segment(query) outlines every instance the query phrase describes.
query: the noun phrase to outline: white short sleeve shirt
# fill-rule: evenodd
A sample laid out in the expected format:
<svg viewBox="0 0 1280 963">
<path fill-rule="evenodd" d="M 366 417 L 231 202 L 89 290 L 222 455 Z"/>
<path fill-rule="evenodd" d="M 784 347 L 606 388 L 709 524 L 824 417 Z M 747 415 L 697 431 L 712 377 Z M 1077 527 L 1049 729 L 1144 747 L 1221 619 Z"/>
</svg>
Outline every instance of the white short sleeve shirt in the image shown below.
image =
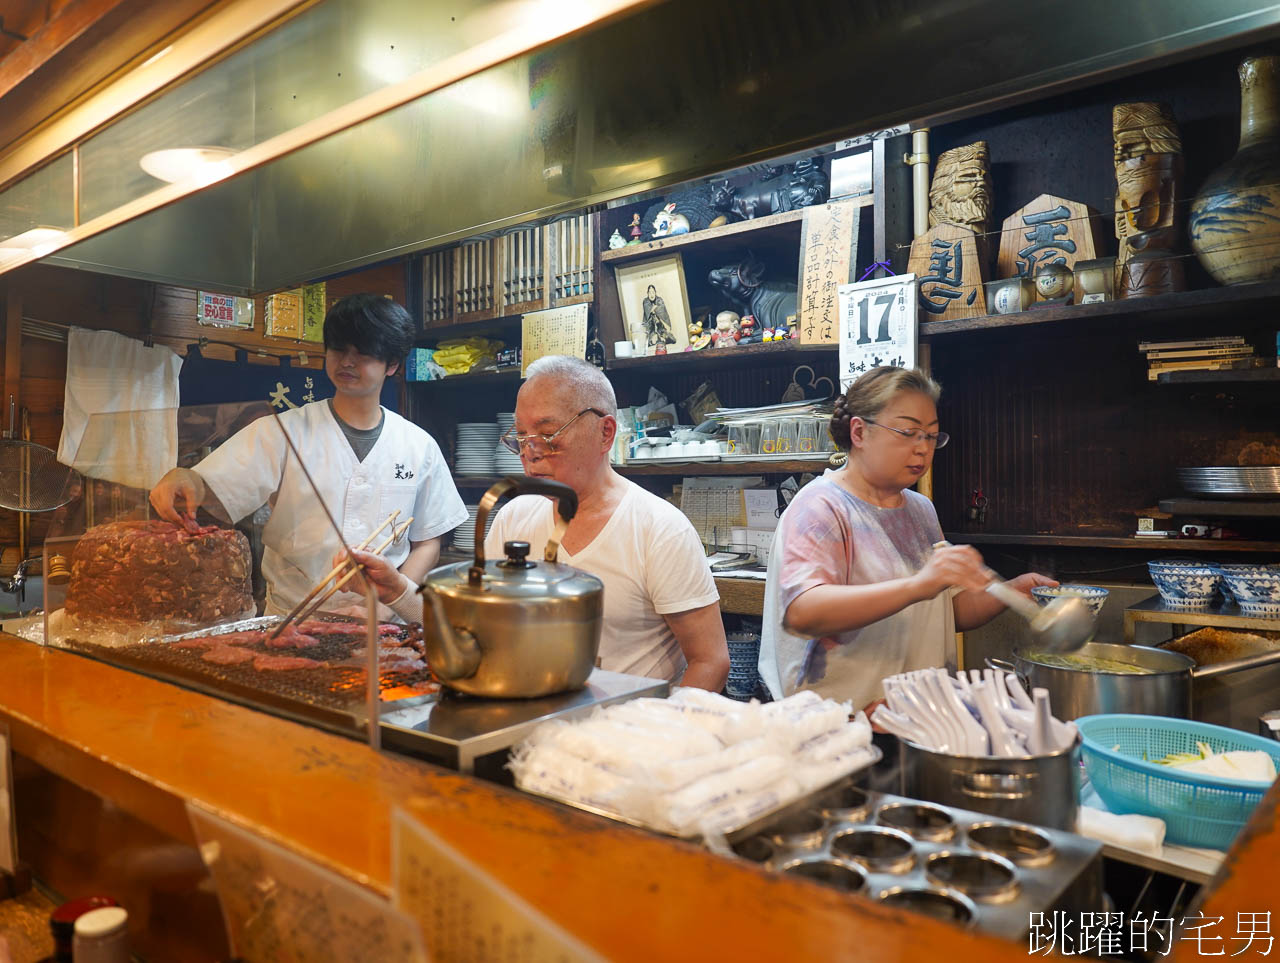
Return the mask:
<svg viewBox="0 0 1280 963">
<path fill-rule="evenodd" d="M 407 537 L 383 550 L 383 555 L 397 567 L 407 558 L 411 541 L 425 541 L 447 533 L 466 520 L 467 514 L 437 443 L 427 432 L 385 408 L 382 434 L 363 461 L 358 461 L 326 402 L 316 402 L 280 414 L 279 419 L 264 417 L 247 426 L 194 467 L 235 522 L 259 508 L 274 494 L 276 500 L 264 531 L 263 573 L 268 583 L 267 614 L 287 613 L 328 570 L 343 541 L 352 546 L 362 541 L 394 511 L 399 511 L 398 526 L 413 517 Z M 362 603 L 364 595 L 340 591 L 331 602 L 333 608 Z M 287 430 L 314 483 L 314 490 L 280 430 Z M 374 547 L 390 533 L 390 526 L 374 539 Z M 341 529 L 341 541 L 325 511 Z"/>
<path fill-rule="evenodd" d="M 600 655 L 602 668 L 613 671 L 677 681 L 686 668 L 683 652 L 663 617 L 717 603 L 719 596 L 698 535 L 686 517 L 676 507 L 629 481 L 628 489 L 609 521 L 591 543 L 574 555 L 561 546 L 557 560 L 599 577 L 604 585 L 604 614 Z M 529 541 L 532 557 L 540 557 L 554 526 L 554 502 L 542 496 L 520 496 L 499 510 L 485 541 L 486 557 L 504 558 L 503 543 L 509 540 Z"/>
</svg>

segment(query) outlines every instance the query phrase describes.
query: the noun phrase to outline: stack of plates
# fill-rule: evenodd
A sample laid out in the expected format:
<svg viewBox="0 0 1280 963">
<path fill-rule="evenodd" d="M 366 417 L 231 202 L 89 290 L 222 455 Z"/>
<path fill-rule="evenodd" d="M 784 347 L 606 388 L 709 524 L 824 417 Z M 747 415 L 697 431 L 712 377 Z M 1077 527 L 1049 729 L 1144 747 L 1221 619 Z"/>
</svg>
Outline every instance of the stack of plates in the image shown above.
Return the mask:
<svg viewBox="0 0 1280 963">
<path fill-rule="evenodd" d="M 523 474 L 524 470 L 519 455 L 512 453 L 499 441 L 495 444 L 494 454 L 495 472 L 499 475 Z M 496 417 L 499 438 L 514 426 L 514 412 L 499 412 Z"/>
<path fill-rule="evenodd" d="M 455 473 L 460 476 L 476 476 L 491 475 L 495 474 L 494 450 L 500 432 L 498 426 L 492 423 L 459 423 L 457 427 L 457 441 Z"/>
<path fill-rule="evenodd" d="M 1181 467 L 1176 469 L 1179 481 L 1190 492 L 1212 496 L 1225 497 L 1256 496 L 1273 497 L 1280 495 L 1280 466 L 1239 467 L 1229 466 L 1214 467 Z"/>
<path fill-rule="evenodd" d="M 453 545 L 456 550 L 469 553 L 475 551 L 475 527 L 478 510 L 478 505 L 466 505 L 468 513 L 468 519 L 453 531 Z M 485 528 L 486 535 L 491 527 L 495 513 L 490 513 Z"/>
</svg>

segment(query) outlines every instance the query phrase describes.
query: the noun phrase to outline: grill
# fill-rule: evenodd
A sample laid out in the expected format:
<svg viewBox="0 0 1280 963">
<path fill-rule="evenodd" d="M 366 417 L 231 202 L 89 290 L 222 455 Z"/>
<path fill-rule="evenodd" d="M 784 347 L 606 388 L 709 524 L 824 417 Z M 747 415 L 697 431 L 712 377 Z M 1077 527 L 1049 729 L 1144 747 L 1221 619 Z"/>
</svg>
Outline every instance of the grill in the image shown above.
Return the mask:
<svg viewBox="0 0 1280 963">
<path fill-rule="evenodd" d="M 108 646 L 72 638 L 67 640 L 68 648 L 108 663 L 127 667 L 160 679 L 305 721 L 348 732 L 360 727 L 366 698 L 366 670 L 358 666 L 334 664 L 351 661 L 354 651 L 367 646 L 366 633 L 335 633 L 316 636 L 320 644 L 300 650 L 268 648 L 260 642 L 234 646 L 258 654 L 277 656 L 297 655 L 330 664 L 290 670 L 257 670 L 251 662 L 223 665 L 205 661 L 200 650 L 177 647 L 171 643 L 189 638 L 208 637 L 250 630 L 268 630 L 281 621 L 275 617 L 245 620 L 200 632 L 120 646 Z M 427 668 L 406 671 L 387 668 L 379 673 L 380 698 L 384 704 L 435 693 L 439 687 Z M 381 641 L 407 647 L 421 638 L 421 629 L 415 625 Z"/>
</svg>

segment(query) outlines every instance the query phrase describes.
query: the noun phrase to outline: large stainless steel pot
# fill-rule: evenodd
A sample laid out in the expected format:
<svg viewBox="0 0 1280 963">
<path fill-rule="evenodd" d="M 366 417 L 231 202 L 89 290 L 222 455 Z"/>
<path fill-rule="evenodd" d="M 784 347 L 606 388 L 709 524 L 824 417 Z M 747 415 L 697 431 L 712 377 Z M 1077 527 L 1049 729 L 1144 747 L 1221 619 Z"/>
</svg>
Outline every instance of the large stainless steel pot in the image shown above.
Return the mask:
<svg viewBox="0 0 1280 963">
<path fill-rule="evenodd" d="M 1192 713 L 1193 681 L 1279 662 L 1280 652 L 1273 652 L 1238 660 L 1197 667 L 1194 660 L 1182 654 L 1143 646 L 1092 642 L 1079 649 L 1074 655 L 1121 661 L 1146 669 L 1144 673 L 1107 672 L 1047 665 L 1029 658 L 1020 651 L 1013 652 L 1013 663 L 998 659 L 987 659 L 991 666 L 1015 672 L 1028 688 L 1042 687 L 1048 689 L 1055 717 L 1066 720 L 1099 713 L 1125 713 L 1190 718 Z"/>
<path fill-rule="evenodd" d="M 534 698 L 582 687 L 595 666 L 602 626 L 603 585 L 598 578 L 555 561 L 560 541 L 577 508 L 577 497 L 567 485 L 515 475 L 496 483 L 482 498 L 477 512 L 474 560 L 435 568 L 420 589 L 424 599 L 424 639 L 428 663 L 443 683 L 463 693 L 496 698 Z M 529 543 L 510 541 L 505 544 L 506 559 L 486 562 L 483 544 L 486 518 L 497 502 L 507 495 L 540 494 L 556 498 L 559 519 L 540 562 L 528 561 Z"/>
<path fill-rule="evenodd" d="M 1067 831 L 1074 832 L 1079 805 L 1079 763 L 1081 741 L 1079 735 L 1070 747 L 1042 755 L 1018 757 L 974 757 L 943 753 L 900 739 L 900 759 L 905 795 L 958 808 Z"/>
</svg>

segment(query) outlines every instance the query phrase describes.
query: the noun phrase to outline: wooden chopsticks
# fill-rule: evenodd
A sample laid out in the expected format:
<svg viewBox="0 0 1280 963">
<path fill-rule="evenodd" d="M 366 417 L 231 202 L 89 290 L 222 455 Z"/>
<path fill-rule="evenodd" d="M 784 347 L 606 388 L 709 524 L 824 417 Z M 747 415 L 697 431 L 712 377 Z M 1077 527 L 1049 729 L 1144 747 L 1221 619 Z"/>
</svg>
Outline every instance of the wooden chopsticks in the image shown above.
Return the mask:
<svg viewBox="0 0 1280 963">
<path fill-rule="evenodd" d="M 299 617 L 298 621 L 304 621 L 311 616 L 362 569 L 358 564 L 351 562 L 349 569 L 330 589 L 321 596 Z M 409 517 L 397 530 L 394 526 L 392 534 L 373 550 L 373 554 L 381 554 L 385 549 L 405 535 L 414 519 L 413 515 Z"/>
<path fill-rule="evenodd" d="M 291 622 L 298 620 L 298 616 L 323 589 L 332 580 L 353 565 L 349 557 L 341 562 L 312 588 L 267 638 L 272 639 L 278 637 Z M 394 525 L 400 510 L 396 510 L 362 541 L 355 548 L 359 550 L 365 550 L 376 536 L 382 532 L 388 525 L 392 525 L 395 533 Z"/>
</svg>

